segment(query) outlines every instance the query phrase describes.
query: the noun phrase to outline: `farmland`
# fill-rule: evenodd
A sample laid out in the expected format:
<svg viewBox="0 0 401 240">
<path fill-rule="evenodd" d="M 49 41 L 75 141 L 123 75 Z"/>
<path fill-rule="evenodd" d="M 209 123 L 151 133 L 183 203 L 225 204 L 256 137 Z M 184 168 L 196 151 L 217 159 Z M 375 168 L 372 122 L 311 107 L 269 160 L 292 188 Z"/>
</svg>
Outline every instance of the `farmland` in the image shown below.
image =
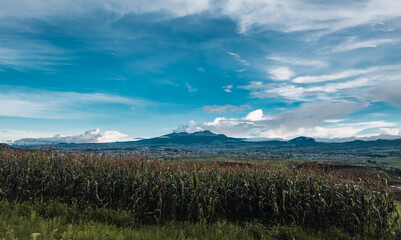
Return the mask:
<svg viewBox="0 0 401 240">
<path fill-rule="evenodd" d="M 0 152 L 0 194 L 2 209 L 3 226 L 0 230 L 0 234 L 11 237 L 19 235 L 21 240 L 28 237 L 12 225 L 23 220 L 22 226 L 27 225 L 25 234 L 39 233 L 47 239 L 68 239 L 63 232 L 86 231 L 90 228 L 113 232 L 112 236 L 127 236 L 126 239 L 134 239 L 135 234 L 147 234 L 154 237 L 152 229 L 160 229 L 160 234 L 166 234 L 173 238 L 184 231 L 195 232 L 203 228 L 211 228 L 210 234 L 217 234 L 224 230 L 231 229 L 232 238 L 250 238 L 257 233 L 258 238 L 277 237 L 283 231 L 289 234 L 296 233 L 311 236 L 322 234 L 334 234 L 332 230 L 343 236 L 358 237 L 396 236 L 398 229 L 398 215 L 396 209 L 396 204 L 387 188 L 385 179 L 370 183 L 347 180 L 317 170 L 305 169 L 297 170 L 268 162 L 246 163 L 190 162 L 186 161 L 162 162 L 135 155 L 112 156 L 75 153 L 66 154 L 59 151 L 24 151 L 13 149 L 7 149 Z M 32 226 L 32 219 L 37 219 L 41 224 Z M 164 228 L 173 225 L 177 228 Z"/>
</svg>

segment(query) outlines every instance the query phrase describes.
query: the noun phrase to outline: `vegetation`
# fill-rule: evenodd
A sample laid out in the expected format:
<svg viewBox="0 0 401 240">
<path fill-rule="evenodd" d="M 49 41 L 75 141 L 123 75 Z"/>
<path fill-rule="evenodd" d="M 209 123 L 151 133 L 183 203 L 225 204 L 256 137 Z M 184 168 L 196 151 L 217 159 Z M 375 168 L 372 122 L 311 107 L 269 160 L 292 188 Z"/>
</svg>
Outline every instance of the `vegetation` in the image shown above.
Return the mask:
<svg viewBox="0 0 401 240">
<path fill-rule="evenodd" d="M 32 204 L 0 201 L 0 240 L 33 239 L 35 235 L 37 240 L 52 240 L 56 239 L 71 240 L 87 240 L 100 239 L 109 240 L 132 239 L 148 240 L 169 239 L 203 239 L 208 240 L 241 239 L 301 239 L 340 239 L 344 240 L 351 239 L 379 239 L 376 235 L 354 235 L 337 228 L 330 228 L 320 231 L 304 228 L 294 225 L 267 225 L 256 221 L 248 222 L 238 222 L 218 221 L 213 223 L 169 222 L 163 224 L 149 225 L 132 225 L 130 213 L 120 210 L 87 208 L 82 210 L 79 206 L 54 202 Z M 389 232 L 380 236 L 383 239 L 400 239 L 401 232 Z"/>
<path fill-rule="evenodd" d="M 146 229 L 159 228 L 164 225 L 174 223 L 196 232 L 206 226 L 218 232 L 221 225 L 241 229 L 260 226 L 260 233 L 273 228 L 280 232 L 286 226 L 300 226 L 289 228 L 304 234 L 307 229 L 313 229 L 317 232 L 328 229 L 339 229 L 347 236 L 381 236 L 394 234 L 398 224 L 396 206 L 384 182 L 374 186 L 346 181 L 318 172 L 306 170 L 297 171 L 293 169 L 264 163 L 251 164 L 233 163 L 208 164 L 196 163 L 162 163 L 135 156 L 94 156 L 79 154 L 65 154 L 56 151 L 34 152 L 11 150 L 0 151 L 0 197 L 3 205 L 11 204 L 11 207 L 3 207 L 2 212 L 6 209 L 18 209 L 2 216 L 5 220 L 1 234 L 12 234 L 10 224 L 14 221 L 25 221 L 28 227 L 30 219 L 38 213 L 44 229 L 50 234 L 54 227 L 60 225 L 60 229 L 71 223 L 73 231 L 88 231 L 88 228 L 109 230 L 116 233 L 122 228 L 134 233 L 142 230 L 135 230 L 130 227 L 149 225 Z M 19 210 L 25 206 L 27 210 L 25 215 Z M 247 229 L 244 238 L 250 233 Z"/>
</svg>

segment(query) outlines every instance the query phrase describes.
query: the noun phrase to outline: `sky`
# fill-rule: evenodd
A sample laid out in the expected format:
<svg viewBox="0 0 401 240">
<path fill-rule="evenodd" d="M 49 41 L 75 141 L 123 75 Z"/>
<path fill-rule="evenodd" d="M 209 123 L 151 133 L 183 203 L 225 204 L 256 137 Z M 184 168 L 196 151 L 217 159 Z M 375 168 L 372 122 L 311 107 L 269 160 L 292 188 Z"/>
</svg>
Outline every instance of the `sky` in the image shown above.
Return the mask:
<svg viewBox="0 0 401 240">
<path fill-rule="evenodd" d="M 291 139 L 300 135 L 323 139 L 401 135 L 401 0 L 338 0 L 334 1 L 300 0 L 123 0 L 0 0 L 0 142 L 11 142 L 23 138 L 51 138 L 79 142 L 111 142 L 153 137 L 176 131 L 192 132 L 206 130 L 235 137 Z"/>
</svg>

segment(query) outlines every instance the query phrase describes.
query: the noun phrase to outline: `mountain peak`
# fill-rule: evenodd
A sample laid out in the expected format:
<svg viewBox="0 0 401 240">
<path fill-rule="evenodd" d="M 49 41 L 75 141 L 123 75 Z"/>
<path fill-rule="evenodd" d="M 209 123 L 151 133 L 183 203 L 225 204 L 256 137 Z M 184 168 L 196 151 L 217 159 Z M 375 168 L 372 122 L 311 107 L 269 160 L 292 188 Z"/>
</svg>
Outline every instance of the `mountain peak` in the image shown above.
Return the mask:
<svg viewBox="0 0 401 240">
<path fill-rule="evenodd" d="M 191 133 L 185 132 L 174 132 L 163 136 L 170 137 L 181 137 L 198 136 L 213 136 L 224 135 L 222 134 L 216 134 L 208 130 L 203 130 L 205 131 L 200 131 Z"/>
<path fill-rule="evenodd" d="M 315 139 L 309 137 L 301 136 L 296 138 L 295 138 L 289 141 L 289 143 L 293 143 L 297 144 L 304 143 L 310 144 L 315 143 Z"/>
<path fill-rule="evenodd" d="M 142 140 L 138 142 L 147 143 L 182 143 L 186 144 L 197 143 L 201 143 L 205 144 L 217 141 L 218 142 L 223 142 L 227 140 L 233 140 L 233 138 L 230 138 L 223 134 L 216 134 L 208 130 L 203 130 L 205 131 L 200 131 L 191 133 L 183 132 L 175 132 L 161 136 L 156 138 L 143 140 Z"/>
<path fill-rule="evenodd" d="M 192 133 L 192 135 L 201 136 L 214 136 L 218 135 L 208 130 L 203 130 L 205 131 L 200 131 Z"/>
</svg>

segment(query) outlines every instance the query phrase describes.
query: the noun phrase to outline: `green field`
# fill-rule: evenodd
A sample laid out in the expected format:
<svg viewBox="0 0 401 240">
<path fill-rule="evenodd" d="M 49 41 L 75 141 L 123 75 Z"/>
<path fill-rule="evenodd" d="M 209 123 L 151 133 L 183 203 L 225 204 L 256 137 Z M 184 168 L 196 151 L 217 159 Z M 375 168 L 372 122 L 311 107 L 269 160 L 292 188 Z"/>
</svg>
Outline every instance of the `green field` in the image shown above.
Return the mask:
<svg viewBox="0 0 401 240">
<path fill-rule="evenodd" d="M 0 239 L 35 239 L 52 240 L 57 239 L 72 240 L 97 239 L 111 240 L 118 239 L 148 239 L 152 240 L 165 239 L 246 239 L 342 239 L 377 239 L 379 236 L 354 234 L 350 234 L 339 228 L 329 228 L 324 230 L 308 229 L 295 225 L 268 225 L 258 222 L 237 222 L 219 221 L 207 224 L 188 222 L 168 222 L 163 224 L 143 225 L 133 224 L 130 220 L 131 216 L 126 212 L 104 209 L 100 210 L 88 209 L 83 211 L 78 207 L 55 202 L 30 204 L 26 203 L 12 203 L 5 201 L 0 201 Z M 380 236 L 384 239 L 399 239 L 401 233 L 397 228 Z"/>
<path fill-rule="evenodd" d="M 6 150 L 0 152 L 0 236 L 5 239 L 274 239 L 359 239 L 398 238 L 400 234 L 396 205 L 383 180 L 382 185 L 347 181 L 315 170 L 296 170 L 281 164 L 268 162 L 248 163 L 223 161 L 215 162 L 158 162 L 139 157 L 72 154 L 50 151 L 45 152 L 35 151 Z"/>
</svg>

